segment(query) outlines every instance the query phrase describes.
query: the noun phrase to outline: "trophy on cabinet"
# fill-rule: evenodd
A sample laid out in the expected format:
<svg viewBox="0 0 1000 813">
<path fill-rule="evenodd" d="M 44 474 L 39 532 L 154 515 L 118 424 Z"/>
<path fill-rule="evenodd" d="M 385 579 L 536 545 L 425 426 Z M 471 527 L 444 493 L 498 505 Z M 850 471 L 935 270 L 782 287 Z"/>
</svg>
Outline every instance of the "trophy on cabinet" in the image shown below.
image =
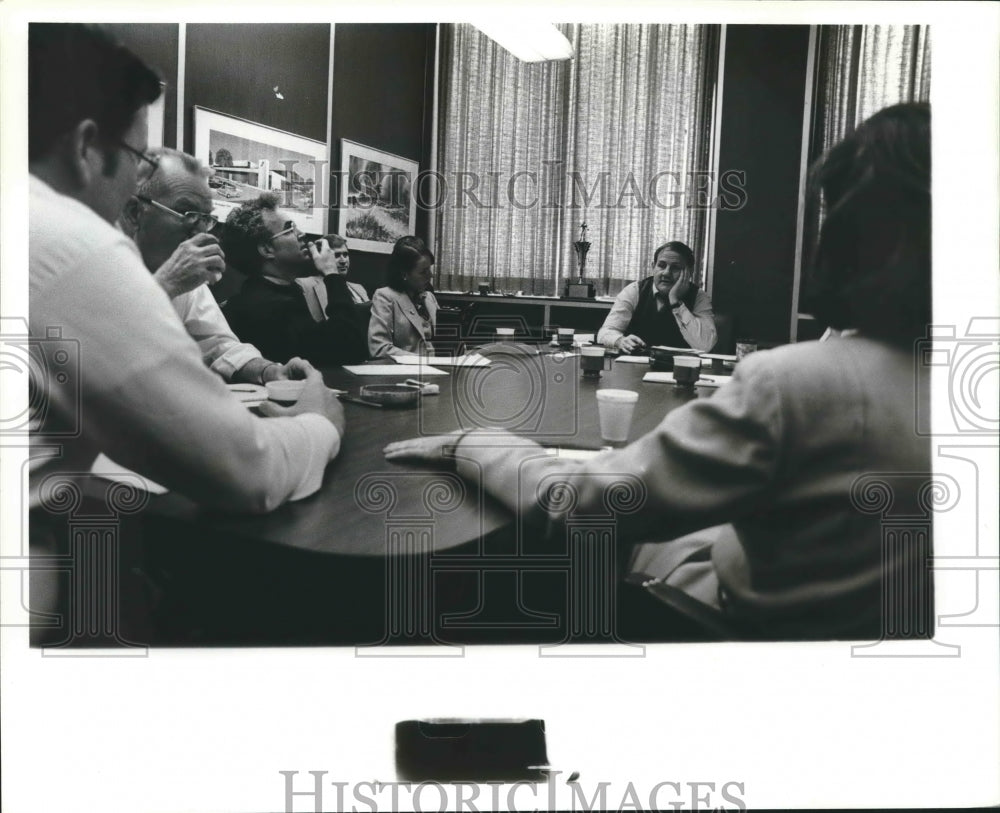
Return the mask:
<svg viewBox="0 0 1000 813">
<path fill-rule="evenodd" d="M 591 299 L 595 297 L 595 288 L 593 284 L 585 280 L 585 270 L 586 260 L 591 244 L 587 239 L 587 224 L 582 222 L 580 230 L 580 239 L 574 242 L 573 246 L 577 256 L 579 268 L 578 278 L 575 282 L 571 281 L 567 283 L 564 294 L 565 298 Z"/>
</svg>

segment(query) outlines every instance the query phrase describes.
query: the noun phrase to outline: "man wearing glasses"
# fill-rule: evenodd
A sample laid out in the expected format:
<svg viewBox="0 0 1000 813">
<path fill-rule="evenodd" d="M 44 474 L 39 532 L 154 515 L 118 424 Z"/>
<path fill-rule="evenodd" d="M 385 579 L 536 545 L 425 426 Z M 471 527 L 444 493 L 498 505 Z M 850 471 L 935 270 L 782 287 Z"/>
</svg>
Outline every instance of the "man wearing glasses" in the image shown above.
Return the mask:
<svg viewBox="0 0 1000 813">
<path fill-rule="evenodd" d="M 294 223 L 278 210 L 280 199 L 274 193 L 263 193 L 257 199 L 244 203 L 232 211 L 227 218 L 224 236 L 225 253 L 230 262 L 248 276 L 239 293 L 227 302 L 225 314 L 234 332 L 244 341 L 252 342 L 269 358 L 281 361 L 300 356 L 317 365 L 337 365 L 358 363 L 368 359 L 367 323 L 362 312 L 356 308 L 346 280 L 346 271 L 325 239 L 308 243 Z M 318 309 L 309 295 L 313 286 L 305 283 L 315 276 L 322 280 L 325 303 Z"/>
<path fill-rule="evenodd" d="M 140 157 L 138 192 L 126 204 L 119 222 L 124 232 L 132 237 L 153 277 L 166 292 L 189 334 L 198 343 L 204 363 L 226 381 L 260 383 L 281 378 L 298 377 L 302 362 L 296 359 L 285 365 L 265 360 L 255 346 L 238 341 L 207 286 L 218 282 L 225 269 L 225 258 L 217 238 L 209 232 L 216 226 L 206 171 L 193 156 L 168 148 L 157 148 Z"/>
<path fill-rule="evenodd" d="M 138 168 L 146 159 L 148 105 L 162 93 L 158 75 L 100 28 L 76 24 L 30 23 L 29 43 L 29 341 L 45 363 L 31 367 L 40 413 L 30 442 L 42 452 L 30 460 L 31 538 L 52 518 L 45 512 L 44 484 L 64 473 L 87 471 L 101 451 L 119 464 L 208 506 L 260 513 L 317 491 L 327 464 L 337 454 L 344 429 L 343 409 L 315 369 L 305 370 L 303 395 L 293 407 L 261 404 L 266 421 L 251 414 L 204 365 L 198 349 L 137 254 L 135 245 L 113 225 L 137 190 Z"/>
</svg>

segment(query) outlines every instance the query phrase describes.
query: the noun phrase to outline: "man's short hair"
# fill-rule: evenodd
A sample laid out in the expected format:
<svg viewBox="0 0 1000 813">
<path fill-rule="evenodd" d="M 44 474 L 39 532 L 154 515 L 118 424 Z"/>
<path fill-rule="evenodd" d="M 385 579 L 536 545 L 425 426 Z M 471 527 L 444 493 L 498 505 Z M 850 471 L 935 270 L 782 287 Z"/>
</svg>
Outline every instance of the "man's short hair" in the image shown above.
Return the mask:
<svg viewBox="0 0 1000 813">
<path fill-rule="evenodd" d="M 341 235 L 334 233 L 326 234 L 322 239 L 326 240 L 331 249 L 347 245 L 347 240 Z"/>
<path fill-rule="evenodd" d="M 268 241 L 271 235 L 263 221 L 262 214 L 263 210 L 276 211 L 281 200 L 276 193 L 264 192 L 256 199 L 242 204 L 230 212 L 226 220 L 223 235 L 223 248 L 228 262 L 244 273 L 250 275 L 260 274 L 263 259 L 257 249 L 259 245 Z"/>
<path fill-rule="evenodd" d="M 29 23 L 29 161 L 41 160 L 51 154 L 61 138 L 72 131 L 80 122 L 89 119 L 96 123 L 101 141 L 105 146 L 115 149 L 131 126 L 138 111 L 158 98 L 162 92 L 160 78 L 150 67 L 98 26 L 70 23 Z M 115 164 L 110 162 L 106 171 L 113 171 Z"/>
<path fill-rule="evenodd" d="M 665 250 L 669 250 L 679 255 L 685 263 L 687 269 L 693 272 L 695 269 L 695 259 L 693 251 L 685 244 L 679 241 L 669 241 L 657 247 L 653 254 L 652 264 L 655 264 L 660 253 Z"/>
<path fill-rule="evenodd" d="M 163 194 L 167 187 L 163 173 L 146 162 L 140 162 L 138 177 L 138 194 L 154 199 Z M 179 160 L 185 170 L 192 175 L 207 179 L 211 171 L 206 167 L 195 157 L 182 151 L 167 147 L 156 147 L 148 150 L 147 154 L 155 159 L 174 158 Z"/>
</svg>

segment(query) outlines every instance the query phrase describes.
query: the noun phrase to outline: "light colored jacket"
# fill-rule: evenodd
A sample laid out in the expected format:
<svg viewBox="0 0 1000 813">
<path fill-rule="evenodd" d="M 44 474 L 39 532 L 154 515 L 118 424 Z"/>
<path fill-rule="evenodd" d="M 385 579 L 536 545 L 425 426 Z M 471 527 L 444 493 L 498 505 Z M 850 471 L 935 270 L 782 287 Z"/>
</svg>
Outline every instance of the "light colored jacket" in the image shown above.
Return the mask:
<svg viewBox="0 0 1000 813">
<path fill-rule="evenodd" d="M 368 336 L 369 351 L 372 358 L 423 353 L 434 355 L 431 340 L 436 322 L 436 316 L 439 306 L 432 292 L 426 292 L 424 302 L 430 317 L 429 321 L 420 316 L 409 295 L 386 286 L 376 290 L 372 298 L 372 305 Z"/>
<path fill-rule="evenodd" d="M 615 492 L 634 494 L 634 503 L 617 512 L 615 528 L 619 544 L 672 540 L 699 529 L 730 522 L 734 532 L 720 535 L 709 550 L 712 574 L 727 598 L 726 612 L 775 636 L 840 638 L 879 626 L 884 577 L 920 601 L 913 574 L 926 573 L 930 516 L 925 517 L 924 542 L 916 531 L 909 540 L 883 538 L 896 516 L 919 511 L 931 474 L 929 440 L 915 428 L 918 401 L 927 402 L 926 376 L 919 376 L 912 353 L 856 336 L 786 346 L 749 355 L 737 365 L 733 379 L 708 398 L 699 398 L 668 413 L 658 427 L 623 449 L 610 451 L 583 462 L 551 457 L 529 440 L 504 433 L 467 434 L 456 449 L 460 472 L 522 516 L 561 523 L 568 518 L 555 510 L 570 503 L 575 516 L 605 515 Z M 571 485 L 575 499 L 545 499 L 550 486 Z"/>
</svg>

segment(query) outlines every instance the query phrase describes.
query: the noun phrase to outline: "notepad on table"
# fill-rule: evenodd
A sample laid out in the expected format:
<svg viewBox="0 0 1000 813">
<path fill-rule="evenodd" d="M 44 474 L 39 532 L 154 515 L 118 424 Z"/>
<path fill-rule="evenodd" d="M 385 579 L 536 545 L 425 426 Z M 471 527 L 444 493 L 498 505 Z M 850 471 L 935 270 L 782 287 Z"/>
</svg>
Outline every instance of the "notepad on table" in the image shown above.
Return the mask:
<svg viewBox="0 0 1000 813">
<path fill-rule="evenodd" d="M 424 366 L 467 367 L 487 366 L 491 363 L 489 359 L 477 353 L 472 353 L 455 357 L 437 357 L 401 356 L 394 357 L 398 364 Z"/>
<path fill-rule="evenodd" d="M 677 383 L 672 372 L 648 372 L 643 377 L 643 382 L 660 383 Z M 718 388 L 724 384 L 729 380 L 730 376 L 721 376 L 717 377 L 701 377 L 693 384 L 696 386 L 702 386 L 714 388 Z"/>
<path fill-rule="evenodd" d="M 91 473 L 104 479 L 122 483 L 132 486 L 141 488 L 149 493 L 158 495 L 167 493 L 168 489 L 116 463 L 103 454 L 99 454 L 91 469 Z"/>
<path fill-rule="evenodd" d="M 267 400 L 267 392 L 264 386 L 248 383 L 242 383 L 234 384 L 226 384 L 229 391 L 235 395 L 239 401 L 249 408 L 258 405 L 265 400 Z"/>
<path fill-rule="evenodd" d="M 545 450 L 548 455 L 564 459 L 577 460 L 590 460 L 605 451 L 604 449 L 592 449 L 557 447 L 546 447 Z"/>
<path fill-rule="evenodd" d="M 426 375 L 449 375 L 446 371 L 438 369 L 432 366 L 407 364 L 378 364 L 374 365 L 350 365 L 342 368 L 353 374 L 364 376 L 392 376 L 403 375 L 407 376 Z"/>
</svg>

